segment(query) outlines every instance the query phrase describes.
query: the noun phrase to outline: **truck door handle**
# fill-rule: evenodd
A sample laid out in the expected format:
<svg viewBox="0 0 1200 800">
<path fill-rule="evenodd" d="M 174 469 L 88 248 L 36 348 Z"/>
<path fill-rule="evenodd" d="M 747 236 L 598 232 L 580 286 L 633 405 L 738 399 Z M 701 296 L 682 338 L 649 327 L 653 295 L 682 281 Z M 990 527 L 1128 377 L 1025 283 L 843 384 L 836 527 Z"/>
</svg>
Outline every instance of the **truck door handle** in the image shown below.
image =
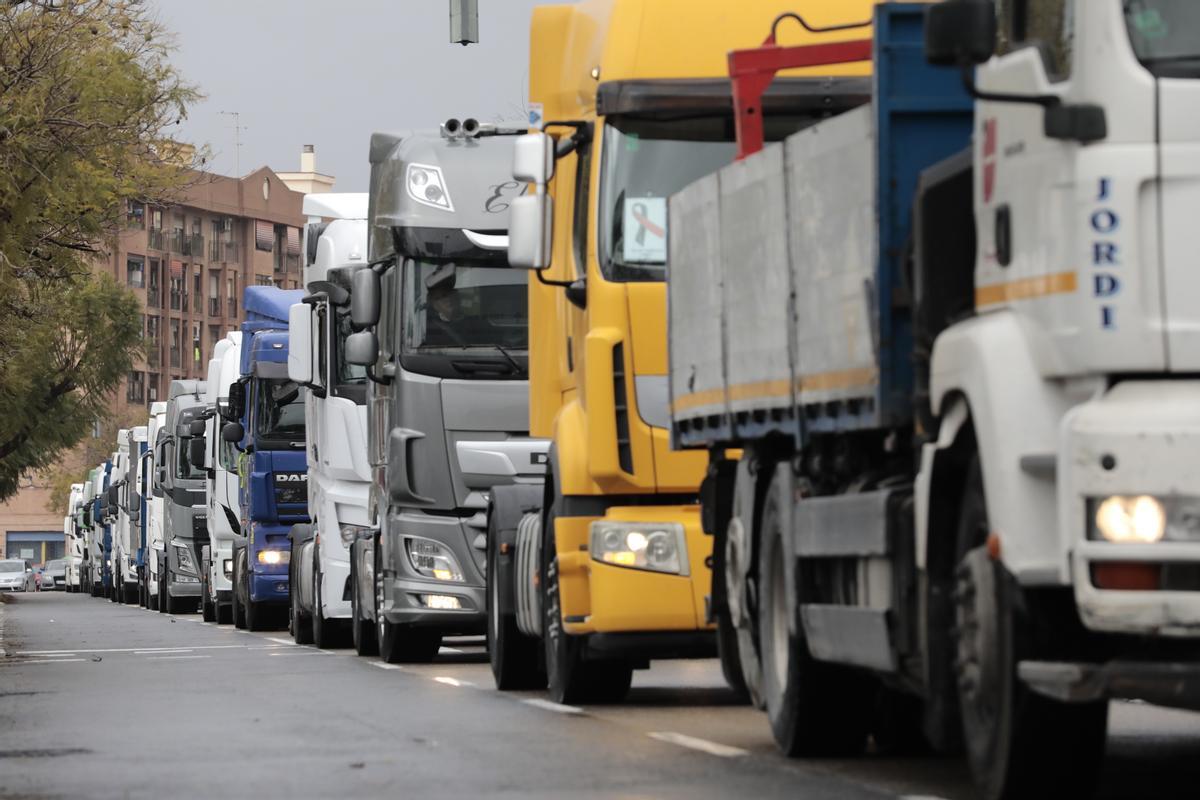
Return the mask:
<svg viewBox="0 0 1200 800">
<path fill-rule="evenodd" d="M 1007 267 L 1011 263 L 1012 253 L 1011 210 L 1007 204 L 1002 204 L 996 210 L 994 231 L 996 258 L 1001 267 Z"/>
<path fill-rule="evenodd" d="M 416 494 L 412 486 L 409 471 L 409 443 L 414 440 L 424 438 L 424 434 L 418 431 L 401 428 L 394 428 L 389 435 L 387 458 L 387 477 L 389 500 L 393 503 L 404 505 L 432 505 L 436 501 Z"/>
</svg>

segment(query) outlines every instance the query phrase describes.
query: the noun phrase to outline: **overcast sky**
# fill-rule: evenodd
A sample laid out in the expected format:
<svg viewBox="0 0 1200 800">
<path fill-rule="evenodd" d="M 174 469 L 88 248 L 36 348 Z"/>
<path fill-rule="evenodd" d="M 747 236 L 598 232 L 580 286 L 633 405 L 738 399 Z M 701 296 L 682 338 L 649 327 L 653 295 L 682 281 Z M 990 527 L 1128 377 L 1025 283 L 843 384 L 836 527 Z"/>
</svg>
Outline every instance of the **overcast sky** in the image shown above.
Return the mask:
<svg viewBox="0 0 1200 800">
<path fill-rule="evenodd" d="M 524 119 L 526 99 L 530 8 L 546 0 L 480 0 L 480 43 L 465 47 L 449 43 L 449 0 L 150 0 L 163 23 L 176 34 L 178 49 L 171 60 L 206 96 L 181 124 L 182 139 L 212 147 L 212 171 L 223 174 L 247 173 L 264 164 L 282 172 L 298 170 L 302 144 L 315 144 L 318 170 L 336 177 L 335 191 L 366 191 L 368 178 L 367 147 L 371 131 L 433 126 L 452 116 L 487 121 Z M 235 168 L 235 118 L 220 111 L 240 113 L 241 153 Z"/>
</svg>

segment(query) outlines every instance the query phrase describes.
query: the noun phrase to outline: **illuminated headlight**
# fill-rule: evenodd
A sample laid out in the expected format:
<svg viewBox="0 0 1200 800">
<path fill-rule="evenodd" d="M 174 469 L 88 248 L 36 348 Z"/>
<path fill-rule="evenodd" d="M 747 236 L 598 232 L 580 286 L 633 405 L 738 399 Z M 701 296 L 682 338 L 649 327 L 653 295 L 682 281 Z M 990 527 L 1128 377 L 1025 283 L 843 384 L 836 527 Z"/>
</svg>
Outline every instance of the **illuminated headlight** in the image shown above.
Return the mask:
<svg viewBox="0 0 1200 800">
<path fill-rule="evenodd" d="M 368 535 L 373 533 L 374 529 L 366 526 L 350 525 L 345 524 L 340 526 L 340 535 L 343 543 L 348 549 L 355 539 L 361 535 Z"/>
<path fill-rule="evenodd" d="M 414 537 L 405 537 L 405 547 L 412 568 L 420 575 L 442 581 L 457 582 L 464 582 L 462 571 L 455 557 L 449 548 L 433 540 Z"/>
<path fill-rule="evenodd" d="M 232 563 L 232 559 L 224 559 L 222 564 L 225 577 L 231 579 L 233 570 Z"/>
<path fill-rule="evenodd" d="M 595 521 L 590 524 L 590 549 L 592 558 L 607 564 L 686 576 L 690 571 L 688 566 L 686 540 L 683 525 L 676 523 L 629 523 L 605 521 Z"/>
<path fill-rule="evenodd" d="M 268 549 L 264 549 L 257 552 L 257 560 L 259 564 L 268 565 L 285 565 L 290 563 L 290 551 L 286 550 Z"/>
<path fill-rule="evenodd" d="M 175 550 L 178 563 L 180 569 L 194 573 L 197 571 L 196 566 L 189 547 L 185 544 L 176 542 L 172 542 L 172 546 Z"/>
<path fill-rule="evenodd" d="M 112 563 L 110 559 L 106 559 L 105 564 L 106 567 L 111 568 Z"/>
<path fill-rule="evenodd" d="M 1148 495 L 1115 495 L 1102 498 L 1094 498 L 1089 501 L 1089 538 L 1117 543 L 1147 544 L 1162 541 L 1200 541 L 1200 497 L 1156 497 Z"/>
<path fill-rule="evenodd" d="M 406 183 L 409 196 L 421 204 L 451 212 L 454 210 L 441 169 L 435 166 L 413 163 L 408 165 L 406 172 Z"/>
<path fill-rule="evenodd" d="M 418 596 L 422 604 L 427 608 L 444 610 L 458 610 L 462 608 L 461 602 L 457 597 L 444 595 L 428 594 L 422 594 Z"/>
</svg>

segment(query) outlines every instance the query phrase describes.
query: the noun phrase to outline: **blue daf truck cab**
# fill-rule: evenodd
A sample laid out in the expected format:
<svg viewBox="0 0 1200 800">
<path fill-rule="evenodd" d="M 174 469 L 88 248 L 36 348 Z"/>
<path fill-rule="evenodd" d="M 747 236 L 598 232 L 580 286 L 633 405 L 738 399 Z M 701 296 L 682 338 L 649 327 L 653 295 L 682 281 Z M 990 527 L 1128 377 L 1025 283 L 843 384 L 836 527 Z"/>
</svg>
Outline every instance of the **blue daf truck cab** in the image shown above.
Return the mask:
<svg viewBox="0 0 1200 800">
<path fill-rule="evenodd" d="M 289 600 L 290 533 L 293 525 L 309 522 L 307 503 L 307 473 L 303 387 L 288 378 L 288 307 L 302 301 L 305 291 L 256 286 L 246 288 L 244 298 L 246 319 L 241 326 L 242 337 L 240 379 L 231 386 L 222 438 L 238 447 L 240 535 L 235 539 L 233 565 L 233 614 L 236 627 L 258 630 L 285 621 Z"/>
</svg>

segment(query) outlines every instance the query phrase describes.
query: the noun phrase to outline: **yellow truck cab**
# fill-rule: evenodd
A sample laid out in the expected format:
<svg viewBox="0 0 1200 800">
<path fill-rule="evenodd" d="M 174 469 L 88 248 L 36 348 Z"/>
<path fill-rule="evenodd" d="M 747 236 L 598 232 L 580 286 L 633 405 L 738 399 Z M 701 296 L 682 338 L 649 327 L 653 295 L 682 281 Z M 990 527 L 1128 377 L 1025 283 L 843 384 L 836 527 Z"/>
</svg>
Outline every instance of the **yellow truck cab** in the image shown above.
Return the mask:
<svg viewBox="0 0 1200 800">
<path fill-rule="evenodd" d="M 715 655 L 720 604 L 712 599 L 713 541 L 702 531 L 698 493 L 708 462 L 705 452 L 672 451 L 669 428 L 666 276 L 668 267 L 667 197 L 734 158 L 735 141 L 727 52 L 759 45 L 777 17 L 795 6 L 790 0 L 586 0 L 574 5 L 538 7 L 533 11 L 530 59 L 531 124 L 545 131 L 520 137 L 514 159 L 515 178 L 530 188 L 511 203 L 509 263 L 537 270 L 529 285 L 530 434 L 551 440 L 547 478 L 539 510 L 495 496 L 489 540 L 489 648 L 500 689 L 549 684 L 551 698 L 559 702 L 621 698 L 629 687 L 632 671 L 657 658 Z M 776 81 L 763 98 L 768 140 L 793 132 L 813 119 L 869 98 L 868 65 L 851 63 L 833 77 L 807 78 L 797 70 Z M 804 4 L 805 21 L 815 28 L 871 19 L 870 0 L 811 0 Z M 862 30 L 819 35 L 794 24 L 780 28 L 781 45 L 860 38 Z M 722 663 L 732 686 L 742 688 L 736 655 Z"/>
</svg>

